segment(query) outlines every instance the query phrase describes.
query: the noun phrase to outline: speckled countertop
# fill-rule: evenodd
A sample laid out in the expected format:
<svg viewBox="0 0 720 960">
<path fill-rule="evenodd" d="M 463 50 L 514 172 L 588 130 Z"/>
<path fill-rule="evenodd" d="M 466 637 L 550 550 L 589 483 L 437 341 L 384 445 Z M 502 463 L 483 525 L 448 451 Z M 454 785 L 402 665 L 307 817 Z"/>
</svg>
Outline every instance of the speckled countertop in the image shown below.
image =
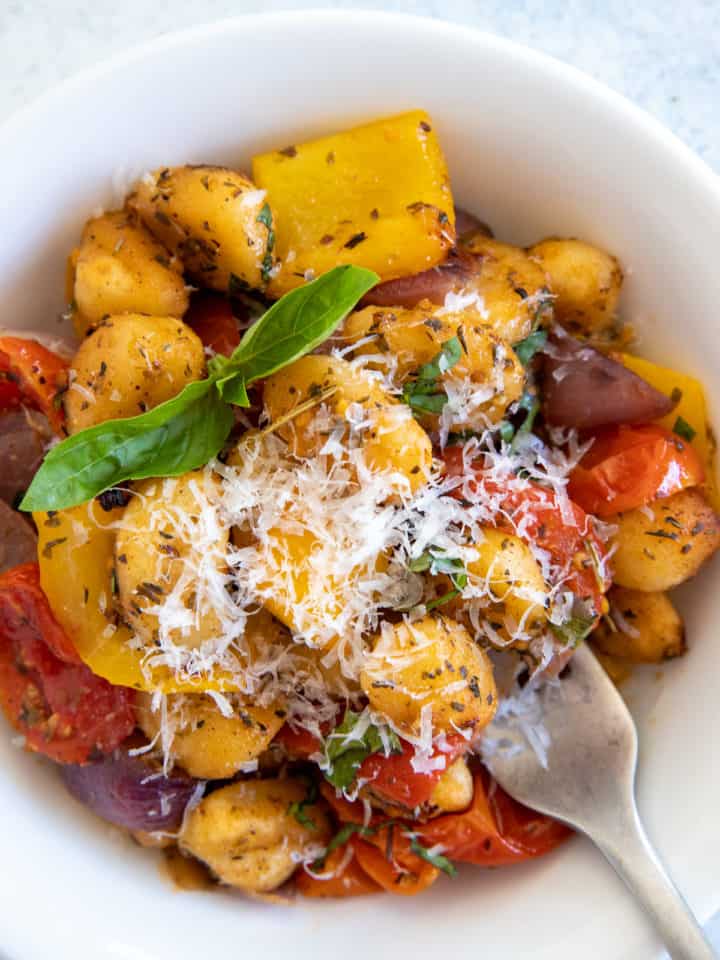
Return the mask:
<svg viewBox="0 0 720 960">
<path fill-rule="evenodd" d="M 328 0 L 166 0 L 50 0 L 0 0 L 0 120 L 67 76 L 126 47 L 176 29 L 244 13 L 313 7 L 355 7 L 406 12 L 451 20 L 492 32 L 542 50 L 587 71 L 655 115 L 720 173 L 720 0 L 553 0 Z M 712 940 L 720 948 L 720 912 L 710 924 Z"/>
<path fill-rule="evenodd" d="M 123 48 L 171 30 L 242 13 L 309 7 L 358 7 L 423 14 L 468 24 L 528 44 L 580 67 L 638 103 L 672 129 L 714 168 L 720 172 L 720 5 L 718 0 L 545 0 L 360 0 L 354 3 L 347 0 L 193 0 L 92 0 L 1 0 L 0 5 L 0 122 L 12 111 L 68 75 Z"/>
</svg>

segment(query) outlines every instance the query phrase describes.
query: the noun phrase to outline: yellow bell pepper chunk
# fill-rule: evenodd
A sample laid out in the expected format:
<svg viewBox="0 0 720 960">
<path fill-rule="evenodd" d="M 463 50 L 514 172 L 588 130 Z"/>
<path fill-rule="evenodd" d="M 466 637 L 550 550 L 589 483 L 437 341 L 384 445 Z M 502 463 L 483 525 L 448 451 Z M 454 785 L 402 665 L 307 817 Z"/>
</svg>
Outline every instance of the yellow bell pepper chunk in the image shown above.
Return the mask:
<svg viewBox="0 0 720 960">
<path fill-rule="evenodd" d="M 385 280 L 417 273 L 441 263 L 454 241 L 454 208 L 445 159 L 430 117 L 424 111 L 413 111 L 302 144 L 256 156 L 253 160 L 253 178 L 258 187 L 266 190 L 275 221 L 276 251 L 283 265 L 268 287 L 271 295 L 278 296 L 303 283 L 308 271 L 317 276 L 339 264 L 351 263 L 374 270 Z"/>
<path fill-rule="evenodd" d="M 657 421 L 660 425 L 672 430 L 678 418 L 682 418 L 695 432 L 692 443 L 706 469 L 706 481 L 704 485 L 704 491 L 708 500 L 715 510 L 720 509 L 720 496 L 718 489 L 715 460 L 716 442 L 708 422 L 707 410 L 703 386 L 698 380 L 686 374 L 656 364 L 646 359 L 628 354 L 622 354 L 621 358 L 624 365 L 661 392 L 675 398 L 679 396 L 677 404 L 669 414 Z"/>
<path fill-rule="evenodd" d="M 178 680 L 166 667 L 155 669 L 150 676 L 142 666 L 145 649 L 132 649 L 133 632 L 115 616 L 113 604 L 114 582 L 113 565 L 114 525 L 122 516 L 123 508 L 105 512 L 95 500 L 83 505 L 49 514 L 36 512 L 33 516 L 38 530 L 38 557 L 41 585 L 56 619 L 73 642 L 79 655 L 94 673 L 115 684 L 151 691 L 178 692 L 200 692 L 207 689 L 226 690 L 240 689 L 240 684 L 231 677 L 222 674 L 203 683 Z"/>
</svg>

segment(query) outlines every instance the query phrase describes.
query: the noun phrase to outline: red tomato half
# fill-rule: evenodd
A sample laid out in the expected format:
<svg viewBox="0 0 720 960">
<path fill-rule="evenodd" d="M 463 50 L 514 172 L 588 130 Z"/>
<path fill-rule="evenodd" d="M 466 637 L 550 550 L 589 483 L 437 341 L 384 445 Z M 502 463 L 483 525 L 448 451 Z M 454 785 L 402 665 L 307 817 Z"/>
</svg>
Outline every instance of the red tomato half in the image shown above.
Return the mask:
<svg viewBox="0 0 720 960">
<path fill-rule="evenodd" d="M 521 861 L 547 853 L 566 839 L 572 833 L 567 827 L 514 801 L 489 776 L 484 769 L 475 773 L 473 802 L 467 811 L 442 815 L 416 827 L 416 831 L 423 845 L 429 848 L 439 843 L 448 859 L 484 866 L 498 866 Z"/>
<path fill-rule="evenodd" d="M 563 512 L 554 491 L 529 481 L 523 490 L 504 489 L 500 483 L 484 475 L 480 456 L 470 489 L 453 491 L 460 500 L 466 495 L 482 497 L 484 491 L 490 496 L 502 495 L 502 508 L 508 518 L 507 532 L 516 532 L 525 542 L 534 544 L 547 552 L 553 564 L 566 570 L 565 588 L 590 603 L 598 616 L 608 610 L 604 595 L 611 585 L 608 577 L 601 578 L 598 561 L 605 567 L 606 547 L 596 533 L 592 518 L 576 503 L 570 500 L 569 511 Z M 444 454 L 447 475 L 463 475 L 462 447 L 448 447 Z"/>
<path fill-rule="evenodd" d="M 620 512 L 640 507 L 656 499 L 667 497 L 687 487 L 698 485 L 704 481 L 705 473 L 701 460 L 691 445 L 669 430 L 654 424 L 637 426 L 621 426 L 605 430 L 597 434 L 592 447 L 572 473 L 569 480 L 569 495 L 587 511 L 601 517 L 608 517 Z"/>
<path fill-rule="evenodd" d="M 11 337 L 0 337 L 0 377 L 15 384 L 18 391 L 5 387 L 0 393 L 0 410 L 12 409 L 17 404 L 17 391 L 27 405 L 41 411 L 47 418 L 56 433 L 64 435 L 64 410 L 59 400 L 67 384 L 68 362 L 34 340 Z M 3 406 L 3 399 L 10 402 L 8 406 Z"/>
<path fill-rule="evenodd" d="M 39 586 L 39 572 L 36 564 L 25 564 L 0 575 L 0 705 L 13 726 L 25 736 L 27 748 L 64 763 L 85 763 L 104 753 L 112 752 L 135 728 L 134 692 L 128 688 L 115 686 L 96 676 L 79 659 L 71 643 L 53 617 L 48 603 Z"/>
<path fill-rule="evenodd" d="M 222 294 L 203 291 L 193 296 L 190 307 L 183 319 L 195 332 L 201 340 L 204 346 L 211 348 L 215 353 L 229 356 L 239 344 L 240 336 L 238 325 L 232 311 L 231 303 Z"/>
<path fill-rule="evenodd" d="M 406 741 L 402 741 L 403 752 L 386 756 L 382 754 L 373 754 L 365 759 L 358 770 L 358 780 L 369 780 L 368 785 L 373 792 L 390 801 L 411 809 L 429 801 L 437 782 L 450 764 L 459 756 L 467 751 L 468 743 L 461 735 L 447 736 L 448 752 L 435 749 L 434 755 L 444 755 L 447 759 L 445 768 L 427 773 L 416 773 L 412 766 L 414 747 Z"/>
</svg>

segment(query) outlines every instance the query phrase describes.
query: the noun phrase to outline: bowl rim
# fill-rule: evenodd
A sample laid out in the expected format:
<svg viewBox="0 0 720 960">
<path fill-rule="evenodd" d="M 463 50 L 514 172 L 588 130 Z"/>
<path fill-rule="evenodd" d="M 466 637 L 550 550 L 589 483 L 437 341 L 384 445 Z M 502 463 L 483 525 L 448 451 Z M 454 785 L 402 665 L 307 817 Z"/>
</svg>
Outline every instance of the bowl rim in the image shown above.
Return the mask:
<svg viewBox="0 0 720 960">
<path fill-rule="evenodd" d="M 555 77 L 601 104 L 639 130 L 659 149 L 670 155 L 675 162 L 683 165 L 717 206 L 720 216 L 720 175 L 688 145 L 658 119 L 624 95 L 574 65 L 522 43 L 473 26 L 433 17 L 392 11 L 378 11 L 360 7 L 336 9 L 310 7 L 306 9 L 243 14 L 209 21 L 161 34 L 123 49 L 70 75 L 10 113 L 0 125 L 0 144 L 18 135 L 35 114 L 54 105 L 91 84 L 95 80 L 150 56 L 237 28 L 245 31 L 280 24 L 334 23 L 350 28 L 353 23 L 372 21 L 386 26 L 432 32 L 437 40 L 438 33 L 449 41 L 456 39 L 476 45 L 478 50 L 493 49 Z"/>
</svg>

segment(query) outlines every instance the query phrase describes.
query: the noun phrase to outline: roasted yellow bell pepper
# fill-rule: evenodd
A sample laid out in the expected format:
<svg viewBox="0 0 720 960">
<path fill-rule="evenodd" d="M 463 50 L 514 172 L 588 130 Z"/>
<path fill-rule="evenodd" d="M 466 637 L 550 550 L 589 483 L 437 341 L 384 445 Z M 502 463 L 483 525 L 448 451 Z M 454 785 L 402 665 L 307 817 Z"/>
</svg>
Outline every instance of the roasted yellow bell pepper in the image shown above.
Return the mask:
<svg viewBox="0 0 720 960">
<path fill-rule="evenodd" d="M 706 469 L 706 480 L 704 488 L 708 500 L 716 510 L 720 509 L 720 498 L 717 481 L 715 460 L 716 442 L 708 422 L 707 411 L 703 386 L 698 380 L 686 374 L 656 364 L 646 359 L 628 354 L 622 354 L 623 364 L 663 393 L 678 400 L 670 413 L 657 422 L 671 431 L 680 417 L 694 430 L 692 445 L 699 455 Z"/>
<path fill-rule="evenodd" d="M 106 513 L 95 500 L 87 504 L 54 513 L 35 513 L 34 518 L 38 531 L 38 556 L 41 584 L 56 619 L 73 642 L 79 655 L 94 673 L 116 684 L 144 690 L 161 690 L 165 692 L 201 692 L 208 689 L 223 690 L 240 689 L 240 684 L 229 676 L 218 675 L 204 682 L 179 680 L 165 667 L 149 671 L 141 665 L 146 650 L 133 643 L 133 632 L 114 614 L 114 595 L 113 550 L 115 535 L 114 525 L 122 516 L 122 507 Z"/>
<path fill-rule="evenodd" d="M 430 117 L 422 111 L 413 111 L 309 142 L 256 156 L 253 160 L 253 180 L 266 194 L 275 219 L 276 251 L 282 262 L 280 271 L 269 284 L 269 294 L 277 297 L 304 282 L 304 278 L 322 273 L 339 264 L 351 263 L 374 270 L 385 280 L 417 273 L 441 263 L 454 241 L 454 209 L 445 159 Z"/>
</svg>

